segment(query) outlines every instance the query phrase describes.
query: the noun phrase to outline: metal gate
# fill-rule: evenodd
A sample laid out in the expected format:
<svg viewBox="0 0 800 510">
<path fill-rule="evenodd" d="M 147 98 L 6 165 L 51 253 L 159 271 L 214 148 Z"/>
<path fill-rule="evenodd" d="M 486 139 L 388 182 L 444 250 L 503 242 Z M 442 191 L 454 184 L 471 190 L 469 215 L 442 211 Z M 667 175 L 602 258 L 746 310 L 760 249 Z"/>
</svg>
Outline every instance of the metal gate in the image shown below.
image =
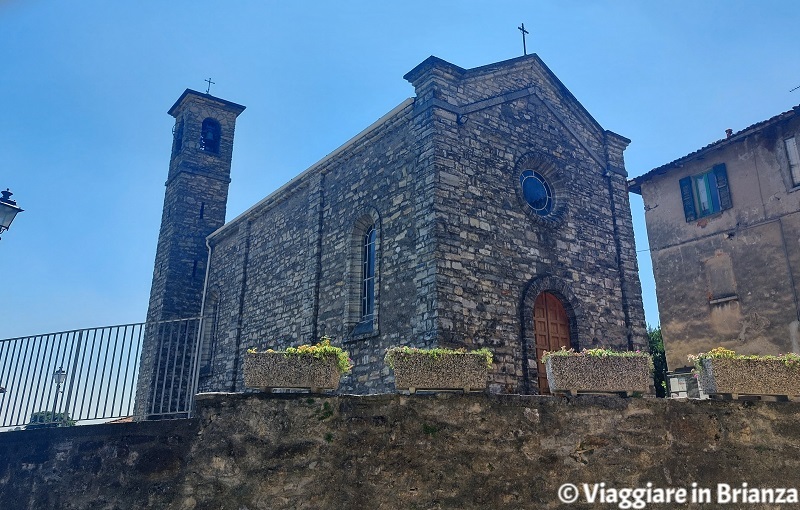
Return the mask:
<svg viewBox="0 0 800 510">
<path fill-rule="evenodd" d="M 146 419 L 188 417 L 192 414 L 197 382 L 197 356 L 201 322 L 199 318 L 92 328 L 0 340 L 0 430 L 41 428 L 105 422 L 122 418 Z M 140 359 L 145 338 L 160 355 L 156 364 L 151 364 L 147 378 L 153 389 L 137 397 L 137 384 L 140 374 Z M 136 398 L 147 399 L 146 405 L 134 405 Z"/>
</svg>

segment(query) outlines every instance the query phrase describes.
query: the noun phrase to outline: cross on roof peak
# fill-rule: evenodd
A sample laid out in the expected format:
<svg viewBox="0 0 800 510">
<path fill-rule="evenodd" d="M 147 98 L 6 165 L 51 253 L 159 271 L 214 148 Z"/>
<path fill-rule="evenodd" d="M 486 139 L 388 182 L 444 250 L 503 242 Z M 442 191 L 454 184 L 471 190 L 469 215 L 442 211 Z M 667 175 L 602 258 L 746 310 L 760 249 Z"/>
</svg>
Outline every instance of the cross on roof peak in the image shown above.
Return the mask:
<svg viewBox="0 0 800 510">
<path fill-rule="evenodd" d="M 518 30 L 520 30 L 522 34 L 523 44 L 523 55 L 527 55 L 526 42 L 526 34 L 530 34 L 529 33 L 526 29 L 525 30 L 524 23 L 520 23 L 522 24 L 518 27 Z"/>
</svg>

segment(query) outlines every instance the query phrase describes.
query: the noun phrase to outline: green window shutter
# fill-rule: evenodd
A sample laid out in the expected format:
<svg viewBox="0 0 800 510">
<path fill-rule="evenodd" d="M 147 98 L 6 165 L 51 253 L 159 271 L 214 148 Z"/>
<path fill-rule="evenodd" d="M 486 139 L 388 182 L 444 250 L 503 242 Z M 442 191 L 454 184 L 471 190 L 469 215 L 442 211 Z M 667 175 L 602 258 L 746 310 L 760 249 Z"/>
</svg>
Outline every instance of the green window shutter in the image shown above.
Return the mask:
<svg viewBox="0 0 800 510">
<path fill-rule="evenodd" d="M 697 220 L 697 215 L 694 202 L 692 177 L 685 177 L 679 181 L 683 206 L 686 222 L 691 222 Z"/>
<path fill-rule="evenodd" d="M 732 201 L 725 163 L 714 165 L 713 169 L 716 179 L 718 192 L 719 194 L 720 210 L 724 210 L 732 208 Z"/>
</svg>

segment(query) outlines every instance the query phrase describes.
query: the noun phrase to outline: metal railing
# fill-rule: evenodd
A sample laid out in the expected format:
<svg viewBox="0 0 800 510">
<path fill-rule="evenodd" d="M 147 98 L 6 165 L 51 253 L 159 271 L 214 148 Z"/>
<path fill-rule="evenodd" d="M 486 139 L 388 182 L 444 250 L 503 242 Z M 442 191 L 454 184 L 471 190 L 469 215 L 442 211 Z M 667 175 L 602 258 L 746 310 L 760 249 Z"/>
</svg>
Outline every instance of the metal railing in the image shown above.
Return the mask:
<svg viewBox="0 0 800 510">
<path fill-rule="evenodd" d="M 197 377 L 197 343 L 199 339 L 200 319 L 194 318 L 178 320 L 91 328 L 0 340 L 0 430 L 10 430 L 19 427 L 29 429 L 105 422 L 116 419 L 130 417 L 141 419 L 164 417 L 187 417 L 192 413 Z M 140 360 L 143 351 L 154 353 L 157 358 L 145 368 L 146 377 L 140 382 Z M 137 398 L 147 402 L 134 404 Z"/>
</svg>

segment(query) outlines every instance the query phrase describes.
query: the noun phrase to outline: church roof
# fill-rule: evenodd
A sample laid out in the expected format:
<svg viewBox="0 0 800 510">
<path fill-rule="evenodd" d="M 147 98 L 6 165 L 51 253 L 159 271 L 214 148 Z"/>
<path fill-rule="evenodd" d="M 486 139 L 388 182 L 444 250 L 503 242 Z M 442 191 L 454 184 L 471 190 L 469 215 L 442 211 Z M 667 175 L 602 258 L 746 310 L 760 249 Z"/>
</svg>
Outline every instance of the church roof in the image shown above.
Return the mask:
<svg viewBox="0 0 800 510">
<path fill-rule="evenodd" d="M 473 68 L 465 69 L 433 55 L 429 57 L 403 76 L 404 79 L 416 86 L 416 82 L 430 71 L 437 69 L 446 73 L 459 80 L 475 78 L 484 75 L 488 75 L 523 62 L 529 61 L 541 69 L 562 96 L 566 98 L 575 106 L 583 116 L 599 130 L 603 130 L 602 126 L 588 111 L 536 53 L 526 55 L 496 62 Z M 629 139 L 621 137 L 629 143 Z"/>
<path fill-rule="evenodd" d="M 468 69 L 462 68 L 435 56 L 430 56 L 402 77 L 416 88 L 428 79 L 432 73 L 435 80 L 450 82 L 486 77 L 512 70 L 517 71 L 524 71 L 526 64 L 534 68 L 544 76 L 547 86 L 552 87 L 558 95 L 566 100 L 567 107 L 582 123 L 595 129 L 598 134 L 610 135 L 627 145 L 631 140 L 603 128 L 540 58 L 535 53 Z M 309 175 L 322 167 L 332 159 L 356 144 L 378 128 L 417 102 L 419 95 L 415 98 L 407 99 L 377 121 L 263 199 L 209 235 L 209 240 L 219 238 L 234 225 L 240 223 L 243 219 L 280 201 L 281 197 Z M 468 105 L 458 105 L 433 99 L 437 106 L 459 114 L 485 108 L 520 97 L 534 95 L 547 104 L 550 102 L 541 94 L 540 85 L 532 84 L 527 87 L 479 99 Z M 581 144 L 598 163 L 605 164 L 602 158 L 578 138 Z M 565 126 L 568 121 L 560 117 L 549 107 Z M 187 90 L 184 94 L 191 92 L 206 97 L 210 96 Z M 568 128 L 576 136 L 575 132 Z"/>
<path fill-rule="evenodd" d="M 291 179 L 283 185 L 224 225 L 208 236 L 210 239 L 215 238 L 232 225 L 236 224 L 253 213 L 264 208 L 277 201 L 283 193 L 297 184 L 301 181 L 308 175 L 316 171 L 326 163 L 363 139 L 394 117 L 413 104 L 413 98 L 408 98 L 382 117 L 320 160 L 302 172 Z"/>
<path fill-rule="evenodd" d="M 800 104 L 789 110 L 781 113 L 766 120 L 755 123 L 727 137 L 711 143 L 687 155 L 653 169 L 643 175 L 634 178 L 628 181 L 628 185 L 629 191 L 641 195 L 641 185 L 657 176 L 666 174 L 674 169 L 682 167 L 684 163 L 704 155 L 712 150 L 722 148 L 732 143 L 737 142 L 750 135 L 771 125 L 789 118 L 796 115 L 800 114 Z"/>
</svg>

